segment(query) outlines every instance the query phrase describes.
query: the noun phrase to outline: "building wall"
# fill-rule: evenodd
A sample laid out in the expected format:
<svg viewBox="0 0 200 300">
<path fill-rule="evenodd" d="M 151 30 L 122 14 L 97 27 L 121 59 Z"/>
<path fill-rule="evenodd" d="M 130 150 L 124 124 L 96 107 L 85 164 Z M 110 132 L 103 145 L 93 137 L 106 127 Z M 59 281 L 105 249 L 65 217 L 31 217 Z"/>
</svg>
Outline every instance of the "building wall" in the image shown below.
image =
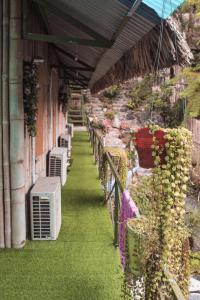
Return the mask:
<svg viewBox="0 0 200 300">
<path fill-rule="evenodd" d="M 59 64 L 57 55 L 52 46 L 48 45 L 47 43 L 28 41 L 24 41 L 24 61 L 30 61 L 36 57 L 44 58 L 44 62 L 38 65 L 38 113 L 36 125 L 37 134 L 35 138 L 29 137 L 27 130 L 25 133 L 25 160 L 26 182 L 26 194 L 28 192 L 39 176 L 40 177 L 47 176 L 47 172 L 48 154 L 52 147 L 57 145 L 59 135 L 64 132 L 66 120 L 58 104 L 59 78 L 58 70 L 55 66 Z M 40 33 L 46 33 L 44 24 L 41 22 L 41 18 L 35 10 L 31 8 L 31 14 L 28 26 L 30 31 Z"/>
</svg>

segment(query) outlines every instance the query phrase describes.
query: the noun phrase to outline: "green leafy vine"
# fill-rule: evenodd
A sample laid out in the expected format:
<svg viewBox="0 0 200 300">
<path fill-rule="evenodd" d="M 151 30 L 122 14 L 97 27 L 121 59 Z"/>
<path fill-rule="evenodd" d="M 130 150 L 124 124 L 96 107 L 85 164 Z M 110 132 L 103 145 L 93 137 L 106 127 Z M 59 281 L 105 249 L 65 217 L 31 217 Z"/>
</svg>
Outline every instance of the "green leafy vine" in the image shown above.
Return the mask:
<svg viewBox="0 0 200 300">
<path fill-rule="evenodd" d="M 143 216 L 141 219 L 134 219 L 129 221 L 128 226 L 133 230 L 132 237 L 144 235 L 146 237 L 140 240 L 142 244 L 142 249 L 147 249 L 144 260 L 144 251 L 138 252 L 138 262 L 143 261 L 143 267 L 144 271 L 142 274 L 144 281 L 145 299 L 159 299 L 160 292 L 168 299 L 173 299 L 173 293 L 163 271 L 166 267 L 172 274 L 186 297 L 188 296 L 188 287 L 190 274 L 189 257 L 190 254 L 188 240 L 189 233 L 188 229 L 185 225 L 185 200 L 189 178 L 189 169 L 191 162 L 191 148 L 192 142 L 191 133 L 184 128 L 179 128 L 175 129 L 164 129 L 166 142 L 165 149 L 166 152 L 165 163 L 161 165 L 160 158 L 160 150 L 158 143 L 154 135 L 152 144 L 155 167 L 152 171 L 152 176 L 144 179 L 135 187 L 131 190 L 132 196 L 139 208 Z M 129 247 L 127 255 L 127 263 L 135 267 L 136 259 L 132 259 L 137 253 Z M 132 282 L 138 278 L 138 274 L 132 273 Z M 159 128 L 156 126 L 151 126 L 152 134 Z M 130 285 L 130 273 L 129 276 L 129 282 L 126 283 Z M 146 221 L 142 222 L 145 216 Z M 130 244 L 130 237 L 125 237 L 128 238 Z"/>
<path fill-rule="evenodd" d="M 23 67 L 23 90 L 24 104 L 25 124 L 27 127 L 30 136 L 36 136 L 36 123 L 38 110 L 37 105 L 37 92 L 38 78 L 37 74 L 38 72 L 38 68 L 36 64 L 32 62 L 26 62 L 25 60 Z"/>
</svg>

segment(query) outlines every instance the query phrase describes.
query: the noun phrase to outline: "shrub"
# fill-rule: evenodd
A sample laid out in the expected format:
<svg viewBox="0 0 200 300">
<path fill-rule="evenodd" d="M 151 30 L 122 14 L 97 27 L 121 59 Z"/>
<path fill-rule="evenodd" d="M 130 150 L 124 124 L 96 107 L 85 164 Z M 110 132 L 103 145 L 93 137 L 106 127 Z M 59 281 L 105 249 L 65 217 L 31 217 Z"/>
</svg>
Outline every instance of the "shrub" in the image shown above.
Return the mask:
<svg viewBox="0 0 200 300">
<path fill-rule="evenodd" d="M 108 112 L 104 112 L 106 113 L 104 114 L 106 118 L 111 119 L 109 120 L 114 120 L 115 114 L 114 116 L 114 112 L 110 111 L 106 111 Z"/>
<path fill-rule="evenodd" d="M 114 99 L 119 93 L 119 87 L 116 85 L 112 85 L 112 86 L 105 90 L 103 94 L 103 96 L 110 99 Z"/>
</svg>

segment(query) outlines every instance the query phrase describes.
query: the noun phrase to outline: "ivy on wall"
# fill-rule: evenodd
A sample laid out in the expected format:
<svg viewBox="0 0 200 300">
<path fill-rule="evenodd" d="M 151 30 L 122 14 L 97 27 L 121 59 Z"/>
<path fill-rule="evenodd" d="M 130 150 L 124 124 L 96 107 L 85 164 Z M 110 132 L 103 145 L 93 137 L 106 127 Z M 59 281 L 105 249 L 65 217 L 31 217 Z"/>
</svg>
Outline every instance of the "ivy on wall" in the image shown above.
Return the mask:
<svg viewBox="0 0 200 300">
<path fill-rule="evenodd" d="M 29 135 L 33 137 L 36 136 L 36 123 L 38 110 L 37 103 L 38 103 L 37 98 L 38 77 L 38 68 L 36 64 L 32 62 L 30 62 L 24 61 L 23 68 L 23 88 L 24 106 L 24 110 L 25 124 L 27 127 Z"/>
</svg>

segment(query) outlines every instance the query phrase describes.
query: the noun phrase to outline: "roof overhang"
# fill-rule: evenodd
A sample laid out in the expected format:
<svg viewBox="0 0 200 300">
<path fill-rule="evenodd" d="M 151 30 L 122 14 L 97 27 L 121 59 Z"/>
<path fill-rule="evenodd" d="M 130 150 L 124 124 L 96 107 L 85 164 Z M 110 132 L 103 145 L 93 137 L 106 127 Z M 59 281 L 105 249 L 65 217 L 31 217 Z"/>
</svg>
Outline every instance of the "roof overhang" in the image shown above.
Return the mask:
<svg viewBox="0 0 200 300">
<path fill-rule="evenodd" d="M 42 34 L 37 32 L 30 32 L 28 26 L 29 12 L 27 6 L 27 0 L 24 0 L 24 24 L 23 28 L 24 38 L 27 39 L 51 43 L 59 55 L 60 63 L 67 71 L 74 83 L 81 83 L 82 86 L 96 90 L 108 84 L 106 77 L 113 76 L 112 68 L 117 69 L 121 63 L 121 74 L 118 79 L 116 74 L 109 82 L 110 84 L 114 80 L 126 78 L 127 68 L 124 64 L 127 57 L 132 55 L 131 60 L 137 60 L 130 67 L 138 64 L 138 60 L 142 61 L 142 53 L 147 52 L 152 56 L 152 49 L 149 44 L 146 44 L 142 41 L 148 41 L 148 36 L 157 35 L 157 41 L 159 40 L 160 30 L 160 24 L 168 24 L 162 22 L 171 15 L 174 11 L 184 0 L 172 0 L 168 1 L 162 0 L 109 0 L 105 1 L 93 0 L 32 0 L 42 18 L 45 23 L 47 30 L 46 34 Z M 140 57 L 136 57 L 134 50 L 139 46 L 143 45 L 143 52 L 136 54 Z M 161 56 L 169 57 L 171 50 L 167 52 L 162 48 Z M 173 48 L 175 40 L 171 38 L 168 46 Z M 167 36 L 173 29 L 165 30 Z M 153 58 L 148 62 L 153 64 Z M 176 60 L 169 59 L 170 63 Z M 156 38 L 153 44 L 155 48 Z M 129 72 L 129 76 L 134 73 Z M 181 56 L 178 60 L 181 61 Z M 124 74 L 122 75 L 124 69 Z"/>
</svg>

